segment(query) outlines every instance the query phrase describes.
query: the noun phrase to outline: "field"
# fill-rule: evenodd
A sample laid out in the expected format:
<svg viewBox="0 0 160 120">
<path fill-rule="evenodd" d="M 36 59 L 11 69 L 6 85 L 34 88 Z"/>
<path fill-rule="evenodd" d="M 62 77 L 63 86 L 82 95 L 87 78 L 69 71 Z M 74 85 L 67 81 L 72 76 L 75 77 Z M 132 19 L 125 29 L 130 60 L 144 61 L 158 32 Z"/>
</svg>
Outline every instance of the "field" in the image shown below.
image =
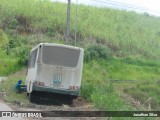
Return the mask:
<svg viewBox="0 0 160 120">
<path fill-rule="evenodd" d="M 107 9 L 101 8 L 90 7 L 79 5 L 78 22 L 78 34 L 77 32 L 78 40 L 78 45 L 84 47 L 89 44 L 92 43 L 104 44 L 112 49 L 115 54 L 116 55 L 124 57 L 129 56 L 127 57 L 142 58 L 150 58 L 159 59 L 160 40 L 159 25 L 160 27 L 159 17 L 150 16 L 144 15 L 140 15 L 133 12 L 120 11 L 106 8 Z M 39 42 L 59 40 L 62 41 L 64 40 L 66 24 L 66 9 L 66 4 L 58 3 L 51 3 L 47 1 L 42 1 L 44 2 L 30 0 L 26 1 L 16 0 L 17 1 L 7 0 L 1 0 L 1 13 L 0 13 L 2 17 L 0 18 L 1 28 L 3 28 L 7 34 L 11 35 L 10 38 L 16 39 L 18 35 L 14 33 L 19 33 L 19 42 L 22 42 L 21 45 L 26 39 L 29 45 L 33 45 Z M 76 18 L 75 13 L 75 5 L 72 5 L 71 12 L 71 33 L 72 43 L 74 42 L 75 26 L 76 26 L 75 21 Z M 16 5 L 19 4 L 19 6 Z"/>
<path fill-rule="evenodd" d="M 77 46 L 81 47 L 85 49 L 85 53 L 83 74 L 81 92 L 81 96 L 87 101 L 93 102 L 96 108 L 104 110 L 122 111 L 125 110 L 159 110 L 160 106 L 159 92 L 160 68 L 160 18 L 144 14 L 139 14 L 132 12 L 121 11 L 108 8 L 101 8 L 79 5 L 79 9 L 77 26 L 78 30 L 77 35 Z M 52 3 L 47 0 L 42 1 L 40 0 L 0 0 L 0 23 L 0 64 L 0 76 L 7 76 L 11 75 L 8 82 L 0 83 L 0 91 L 4 91 L 4 86 L 10 95 L 3 98 L 9 102 L 18 101 L 17 95 L 9 88 L 13 86 L 17 79 L 21 79 L 25 80 L 25 75 L 13 77 L 12 74 L 24 68 L 29 55 L 31 48 L 41 42 L 48 42 L 64 44 L 65 42 L 66 20 L 66 4 L 55 2 L 57 3 Z M 71 10 L 71 45 L 74 45 L 74 39 L 76 27 L 76 20 L 75 5 L 72 3 Z M 23 101 L 27 99 L 24 95 L 20 95 Z M 113 80 L 121 80 L 118 83 Z M 132 80 L 132 82 L 127 82 L 128 80 Z M 29 101 L 25 103 L 29 104 Z"/>
</svg>

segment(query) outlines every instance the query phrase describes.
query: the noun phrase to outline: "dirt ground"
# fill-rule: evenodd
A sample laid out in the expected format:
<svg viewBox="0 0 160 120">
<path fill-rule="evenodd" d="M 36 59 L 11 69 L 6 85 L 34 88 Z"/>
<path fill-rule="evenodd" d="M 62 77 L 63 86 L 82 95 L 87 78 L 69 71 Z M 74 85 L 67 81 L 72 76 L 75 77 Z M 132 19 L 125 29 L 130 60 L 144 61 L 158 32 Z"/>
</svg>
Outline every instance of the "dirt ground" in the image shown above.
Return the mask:
<svg viewBox="0 0 160 120">
<path fill-rule="evenodd" d="M 24 106 L 23 103 L 10 103 L 9 105 L 13 110 L 18 111 L 96 111 L 99 109 L 96 109 L 92 103 L 88 102 L 86 102 L 83 98 L 79 97 L 75 99 L 73 99 L 73 102 L 69 101 L 72 99 L 68 99 L 68 96 L 60 96 L 55 95 L 52 97 L 55 97 L 55 100 L 52 99 L 52 100 L 41 99 L 38 101 L 34 103 L 30 103 L 28 106 Z M 58 120 L 103 120 L 108 118 L 92 117 L 44 117 L 42 118 L 23 118 L 26 120 Z"/>
</svg>

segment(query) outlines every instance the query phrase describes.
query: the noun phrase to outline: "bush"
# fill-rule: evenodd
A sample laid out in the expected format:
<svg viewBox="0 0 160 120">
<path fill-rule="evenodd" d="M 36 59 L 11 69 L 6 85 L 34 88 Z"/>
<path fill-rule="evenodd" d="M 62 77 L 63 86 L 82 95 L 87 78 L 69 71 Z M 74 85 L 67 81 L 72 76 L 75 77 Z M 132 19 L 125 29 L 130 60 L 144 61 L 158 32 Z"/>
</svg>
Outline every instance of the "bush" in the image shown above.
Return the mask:
<svg viewBox="0 0 160 120">
<path fill-rule="evenodd" d="M 12 19 L 12 20 L 9 25 L 8 27 L 11 29 L 16 29 L 16 27 L 17 27 L 19 23 L 18 23 L 17 19 Z"/>
<path fill-rule="evenodd" d="M 95 89 L 95 88 L 94 84 L 90 83 L 84 83 L 86 84 L 83 83 L 81 87 L 81 97 L 82 95 L 84 99 L 85 98 L 87 101 L 91 101 L 91 96 L 93 93 Z"/>
<path fill-rule="evenodd" d="M 111 57 L 111 50 L 105 46 L 94 44 L 96 45 L 91 45 L 86 48 L 85 51 L 84 58 L 84 62 L 88 62 L 92 60 L 104 60 L 112 58 Z"/>
<path fill-rule="evenodd" d="M 19 64 L 22 65 L 26 65 L 26 62 L 29 57 L 30 49 L 31 51 L 31 46 L 20 46 L 22 47 L 17 47 L 13 49 L 12 50 L 13 54 L 11 55 L 17 56 L 19 59 Z"/>
<path fill-rule="evenodd" d="M 29 57 L 30 49 L 27 45 L 26 47 L 24 46 L 23 48 L 19 50 L 20 57 L 19 62 L 20 65 L 26 65 L 26 63 Z"/>
<path fill-rule="evenodd" d="M 5 49 L 7 47 L 8 43 L 8 39 L 6 35 L 3 31 L 3 30 L 0 29 L 0 48 Z"/>
</svg>

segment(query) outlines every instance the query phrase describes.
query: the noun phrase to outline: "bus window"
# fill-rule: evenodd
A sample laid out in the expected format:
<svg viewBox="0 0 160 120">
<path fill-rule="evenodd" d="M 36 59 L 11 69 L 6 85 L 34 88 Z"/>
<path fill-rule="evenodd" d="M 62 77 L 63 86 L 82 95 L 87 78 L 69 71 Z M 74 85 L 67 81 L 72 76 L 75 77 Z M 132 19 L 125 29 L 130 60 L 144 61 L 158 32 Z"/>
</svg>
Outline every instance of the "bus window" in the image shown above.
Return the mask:
<svg viewBox="0 0 160 120">
<path fill-rule="evenodd" d="M 40 63 L 41 59 L 41 46 L 39 49 L 38 56 L 37 63 Z"/>
<path fill-rule="evenodd" d="M 37 49 L 33 51 L 30 56 L 29 64 L 29 68 L 34 68 L 35 66 L 36 59 L 37 53 Z"/>
<path fill-rule="evenodd" d="M 64 48 L 66 47 L 48 46 L 43 46 L 42 55 L 42 60 L 44 64 L 55 65 L 69 67 L 76 67 L 78 63 L 79 59 L 80 52 L 79 48 L 78 50 L 74 49 Z"/>
</svg>

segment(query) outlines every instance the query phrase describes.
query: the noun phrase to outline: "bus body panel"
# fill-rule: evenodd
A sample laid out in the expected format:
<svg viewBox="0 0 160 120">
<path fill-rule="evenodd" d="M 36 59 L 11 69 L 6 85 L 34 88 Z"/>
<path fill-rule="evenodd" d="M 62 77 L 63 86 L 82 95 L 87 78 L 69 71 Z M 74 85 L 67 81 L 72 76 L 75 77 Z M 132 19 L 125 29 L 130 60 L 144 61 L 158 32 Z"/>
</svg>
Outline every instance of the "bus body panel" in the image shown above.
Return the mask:
<svg viewBox="0 0 160 120">
<path fill-rule="evenodd" d="M 33 91 L 43 91 L 56 93 L 63 94 L 78 96 L 79 94 L 80 87 L 81 83 L 82 74 L 83 60 L 83 56 L 84 52 L 82 48 L 78 48 L 76 46 L 76 50 L 79 49 L 80 53 L 79 54 L 79 58 L 76 66 L 74 67 L 62 66 L 56 65 L 46 64 L 42 61 L 42 52 L 39 52 L 42 47 L 40 48 L 39 46 L 43 46 L 43 44 L 41 44 L 38 46 L 31 51 L 31 53 L 37 49 L 37 54 L 34 68 L 28 68 L 28 73 L 26 79 L 27 88 L 27 92 L 30 93 Z M 61 47 L 65 47 L 68 49 L 74 50 L 75 47 L 62 45 L 58 45 Z M 50 46 L 54 47 L 55 46 L 59 46 L 56 44 L 45 44 L 45 46 Z M 40 62 L 38 62 L 38 58 L 40 58 Z M 38 85 L 42 83 L 44 84 L 42 85 Z M 70 63 L 67 64 L 70 65 Z M 40 55 L 41 57 L 39 57 Z M 60 57 L 62 57 L 61 55 Z M 63 59 L 62 61 L 64 61 Z M 55 56 L 56 58 L 56 55 Z"/>
</svg>

